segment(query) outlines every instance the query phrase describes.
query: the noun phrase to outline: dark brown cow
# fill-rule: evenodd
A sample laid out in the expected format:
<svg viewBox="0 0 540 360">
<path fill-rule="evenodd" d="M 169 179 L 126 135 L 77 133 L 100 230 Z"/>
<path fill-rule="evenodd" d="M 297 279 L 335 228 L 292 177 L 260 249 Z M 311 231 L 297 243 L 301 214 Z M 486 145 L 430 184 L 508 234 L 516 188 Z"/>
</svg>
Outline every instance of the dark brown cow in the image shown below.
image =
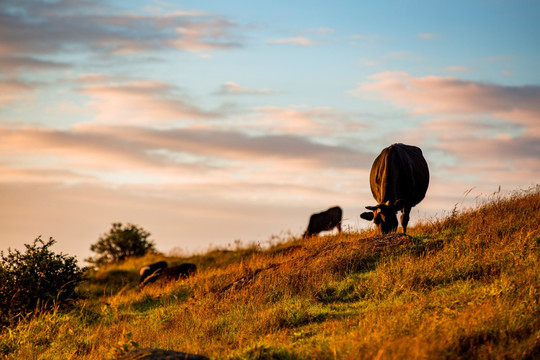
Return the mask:
<svg viewBox="0 0 540 360">
<path fill-rule="evenodd" d="M 168 265 L 166 261 L 161 261 L 151 264 L 140 269 L 140 278 L 139 285 L 144 285 L 155 281 L 161 276 L 163 269 L 167 268 Z"/>
<path fill-rule="evenodd" d="M 196 273 L 197 268 L 195 264 L 189 263 L 185 263 L 170 267 L 164 269 L 161 277 L 168 281 L 175 281 L 179 279 L 179 278 L 183 278 L 188 277 Z"/>
<path fill-rule="evenodd" d="M 154 263 L 142 268 L 140 271 L 140 276 L 139 287 L 143 287 L 148 284 L 156 281 L 159 279 L 166 281 L 176 280 L 193 275 L 196 271 L 196 265 L 191 263 L 184 263 L 176 266 L 168 267 L 167 262 L 163 261 L 159 261 L 161 262 Z"/>
<path fill-rule="evenodd" d="M 336 226 L 341 233 L 342 210 L 339 206 L 329 208 L 329 209 L 325 211 L 311 215 L 307 229 L 303 235 L 303 238 L 307 238 L 319 233 L 323 231 L 331 230 Z"/>
<path fill-rule="evenodd" d="M 383 234 L 397 231 L 398 226 L 397 211 L 401 211 L 401 224 L 405 234 L 409 220 L 411 208 L 415 206 L 423 200 L 427 191 L 429 183 L 429 171 L 427 163 L 423 156 L 421 149 L 417 147 L 403 144 L 394 144 L 382 150 L 381 154 L 375 159 L 370 172 L 370 185 L 373 196 L 379 205 L 365 207 L 372 211 L 360 214 L 363 219 L 374 222 Z"/>
</svg>

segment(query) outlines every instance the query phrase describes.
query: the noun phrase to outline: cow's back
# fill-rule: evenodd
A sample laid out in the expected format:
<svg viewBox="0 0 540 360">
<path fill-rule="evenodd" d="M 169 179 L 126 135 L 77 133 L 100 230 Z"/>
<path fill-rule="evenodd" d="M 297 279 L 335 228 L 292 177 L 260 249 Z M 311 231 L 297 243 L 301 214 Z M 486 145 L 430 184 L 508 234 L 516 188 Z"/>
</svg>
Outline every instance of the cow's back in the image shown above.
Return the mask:
<svg viewBox="0 0 540 360">
<path fill-rule="evenodd" d="M 425 196 L 429 183 L 429 171 L 427 163 L 423 156 L 421 149 L 417 147 L 403 144 L 394 144 L 382 150 L 381 154 L 376 158 L 371 169 L 370 176 L 370 185 L 373 196 L 379 203 L 392 202 L 399 199 L 406 200 L 411 207 L 417 205 Z"/>
</svg>

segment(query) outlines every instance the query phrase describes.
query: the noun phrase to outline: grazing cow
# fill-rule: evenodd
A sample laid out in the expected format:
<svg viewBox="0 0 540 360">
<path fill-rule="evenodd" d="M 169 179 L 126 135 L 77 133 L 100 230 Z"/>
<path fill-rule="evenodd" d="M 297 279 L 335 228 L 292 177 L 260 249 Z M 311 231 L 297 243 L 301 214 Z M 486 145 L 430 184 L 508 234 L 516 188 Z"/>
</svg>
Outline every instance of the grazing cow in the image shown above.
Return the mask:
<svg viewBox="0 0 540 360">
<path fill-rule="evenodd" d="M 155 263 L 151 264 L 140 269 L 140 278 L 139 285 L 143 284 L 144 285 L 155 281 L 161 276 L 163 269 L 167 268 L 168 264 L 164 261 L 160 261 Z"/>
<path fill-rule="evenodd" d="M 176 266 L 168 267 L 168 265 L 165 261 L 162 261 L 149 265 L 145 267 L 140 270 L 141 277 L 139 283 L 139 287 L 143 287 L 148 284 L 156 281 L 159 279 L 166 281 L 173 281 L 190 276 L 196 272 L 196 265 L 191 263 L 184 263 Z"/>
<path fill-rule="evenodd" d="M 194 274 L 197 269 L 195 264 L 189 263 L 185 263 L 170 267 L 164 269 L 162 273 L 162 278 L 168 281 L 177 280 L 180 278 L 185 278 L 190 276 Z"/>
<path fill-rule="evenodd" d="M 403 144 L 394 144 L 382 150 L 381 154 L 375 159 L 370 172 L 370 185 L 373 196 L 379 205 L 365 207 L 372 211 L 363 213 L 359 216 L 366 220 L 374 222 L 383 234 L 397 231 L 398 226 L 397 211 L 401 211 L 401 224 L 405 234 L 411 209 L 423 200 L 427 191 L 429 182 L 429 171 L 427 163 L 423 156 L 421 149 L 417 147 Z"/>
<path fill-rule="evenodd" d="M 329 208 L 329 209 L 325 211 L 311 215 L 307 229 L 303 235 L 303 238 L 307 238 L 317 234 L 323 231 L 331 230 L 336 226 L 341 233 L 342 210 L 339 206 Z"/>
</svg>

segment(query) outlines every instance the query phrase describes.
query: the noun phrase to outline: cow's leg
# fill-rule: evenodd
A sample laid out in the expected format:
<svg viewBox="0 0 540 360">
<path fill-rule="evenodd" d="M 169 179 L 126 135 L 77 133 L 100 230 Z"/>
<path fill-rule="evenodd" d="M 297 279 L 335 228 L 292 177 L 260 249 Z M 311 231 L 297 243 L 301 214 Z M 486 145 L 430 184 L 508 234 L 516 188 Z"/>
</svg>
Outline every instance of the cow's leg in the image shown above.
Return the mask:
<svg viewBox="0 0 540 360">
<path fill-rule="evenodd" d="M 338 232 L 341 233 L 342 231 L 341 223 L 340 221 L 337 225 Z"/>
<path fill-rule="evenodd" d="M 403 228 L 403 232 L 404 234 L 406 233 L 406 229 L 410 218 L 410 214 L 411 208 L 410 206 L 404 206 L 404 208 L 400 211 L 402 211 L 401 218 L 401 224 Z"/>
</svg>

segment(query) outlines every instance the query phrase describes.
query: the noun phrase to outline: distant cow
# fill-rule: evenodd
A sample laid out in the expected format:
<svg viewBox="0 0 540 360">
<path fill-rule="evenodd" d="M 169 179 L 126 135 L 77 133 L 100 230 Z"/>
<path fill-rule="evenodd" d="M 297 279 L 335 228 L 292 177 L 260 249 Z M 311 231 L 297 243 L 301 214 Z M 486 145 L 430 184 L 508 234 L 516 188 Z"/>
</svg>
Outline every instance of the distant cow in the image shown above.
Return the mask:
<svg viewBox="0 0 540 360">
<path fill-rule="evenodd" d="M 163 269 L 167 268 L 168 265 L 166 261 L 161 261 L 151 264 L 140 269 L 140 278 L 139 285 L 151 283 L 157 280 L 161 276 Z"/>
<path fill-rule="evenodd" d="M 423 200 L 427 191 L 429 182 L 429 171 L 427 163 L 423 156 L 421 149 L 417 147 L 403 144 L 394 144 L 382 150 L 381 154 L 375 159 L 370 172 L 370 185 L 373 196 L 379 205 L 365 207 L 371 212 L 365 212 L 360 215 L 363 219 L 374 222 L 383 234 L 397 231 L 398 226 L 397 211 L 401 211 L 401 224 L 405 234 L 411 209 Z"/>
<path fill-rule="evenodd" d="M 140 276 L 139 286 L 142 287 L 150 283 L 157 281 L 158 279 L 162 279 L 166 281 L 177 280 L 180 278 L 187 277 L 195 273 L 196 271 L 196 265 L 191 263 L 185 263 L 170 267 L 169 268 L 167 262 L 162 261 L 143 267 L 140 271 L 141 278 Z"/>
<path fill-rule="evenodd" d="M 177 280 L 181 278 L 189 277 L 195 273 L 197 269 L 195 264 L 189 263 L 185 263 L 170 267 L 164 269 L 161 277 L 165 280 L 171 281 Z"/>
<path fill-rule="evenodd" d="M 331 230 L 335 227 L 337 227 L 338 231 L 341 232 L 342 210 L 339 206 L 330 208 L 325 211 L 311 215 L 307 229 L 303 235 L 303 238 L 307 238 L 317 234 L 323 231 Z"/>
</svg>

